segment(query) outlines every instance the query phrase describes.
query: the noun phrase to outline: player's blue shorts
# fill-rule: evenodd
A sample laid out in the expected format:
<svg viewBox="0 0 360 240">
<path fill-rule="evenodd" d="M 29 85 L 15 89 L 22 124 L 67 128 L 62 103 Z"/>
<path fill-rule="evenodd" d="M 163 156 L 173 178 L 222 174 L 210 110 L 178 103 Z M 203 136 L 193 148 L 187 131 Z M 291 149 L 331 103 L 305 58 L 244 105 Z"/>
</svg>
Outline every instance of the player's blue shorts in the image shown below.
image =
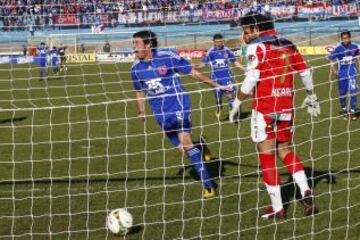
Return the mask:
<svg viewBox="0 0 360 240">
<path fill-rule="evenodd" d="M 167 136 L 171 142 L 174 146 L 178 146 L 179 145 L 178 134 L 180 132 L 186 132 L 190 133 L 192 128 L 191 117 L 190 109 L 185 110 L 184 109 L 177 111 L 173 112 L 165 113 L 155 115 L 158 123 L 164 131 Z"/>
<path fill-rule="evenodd" d="M 47 62 L 45 61 L 41 61 L 40 59 L 39 63 L 39 67 L 43 68 L 46 67 L 47 67 Z"/>
<path fill-rule="evenodd" d="M 352 94 L 356 94 L 358 90 L 357 78 L 356 75 L 349 75 L 343 74 L 345 75 L 339 75 L 338 85 L 339 93 L 340 96 L 346 95 L 348 93 Z"/>
</svg>

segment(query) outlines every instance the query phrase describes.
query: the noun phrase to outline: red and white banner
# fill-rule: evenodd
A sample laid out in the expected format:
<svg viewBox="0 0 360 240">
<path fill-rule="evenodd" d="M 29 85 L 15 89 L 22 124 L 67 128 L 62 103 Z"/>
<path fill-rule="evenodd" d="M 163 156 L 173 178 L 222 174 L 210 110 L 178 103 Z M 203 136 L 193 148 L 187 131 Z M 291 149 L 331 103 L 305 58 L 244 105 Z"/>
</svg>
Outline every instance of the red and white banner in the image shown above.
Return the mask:
<svg viewBox="0 0 360 240">
<path fill-rule="evenodd" d="M 225 10 L 212 10 L 214 11 L 209 10 L 205 11 L 205 17 L 208 19 L 232 19 L 234 16 L 233 12 L 234 13 L 233 9 L 229 9 Z"/>
<path fill-rule="evenodd" d="M 177 50 L 177 54 L 184 58 L 189 60 L 194 59 L 202 59 L 206 54 L 207 50 L 203 49 L 179 49 L 181 50 Z"/>
<path fill-rule="evenodd" d="M 76 25 L 80 24 L 79 20 L 77 16 L 78 15 L 74 15 L 67 14 L 63 15 L 55 15 L 54 18 L 54 22 L 55 24 L 68 25 Z"/>
<path fill-rule="evenodd" d="M 298 16 L 302 17 L 311 16 L 329 15 L 332 16 L 356 16 L 359 11 L 358 7 L 356 3 L 353 3 L 349 4 L 334 5 L 326 4 L 321 4 L 305 6 L 301 6 L 297 7 Z"/>
</svg>

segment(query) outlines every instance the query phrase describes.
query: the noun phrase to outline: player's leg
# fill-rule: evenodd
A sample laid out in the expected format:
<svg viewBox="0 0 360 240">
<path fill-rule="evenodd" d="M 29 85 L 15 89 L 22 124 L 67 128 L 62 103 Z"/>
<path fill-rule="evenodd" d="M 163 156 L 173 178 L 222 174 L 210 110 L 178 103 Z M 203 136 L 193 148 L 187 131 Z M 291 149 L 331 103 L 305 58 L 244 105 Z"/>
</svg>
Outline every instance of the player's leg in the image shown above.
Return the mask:
<svg viewBox="0 0 360 240">
<path fill-rule="evenodd" d="M 174 112 L 176 109 L 172 110 L 170 114 L 157 115 L 156 118 L 161 127 L 163 128 L 168 138 L 169 138 L 173 145 L 178 147 L 182 155 L 187 155 L 191 160 L 193 169 L 196 171 L 202 182 L 204 190 L 203 195 L 206 199 L 215 195 L 213 184 L 211 180 L 206 167 L 203 161 L 203 154 L 200 148 L 194 145 L 192 140 L 191 133 L 191 128 L 190 105 L 190 99 L 184 99 L 183 105 L 184 109 Z"/>
<path fill-rule="evenodd" d="M 349 78 L 349 83 L 350 101 L 350 116 L 352 120 L 357 120 L 357 108 L 356 110 L 357 104 L 357 95 L 358 89 L 356 76 Z"/>
<path fill-rule="evenodd" d="M 262 174 L 263 178 L 266 188 L 271 200 L 271 207 L 267 208 L 265 214 L 260 217 L 264 219 L 277 218 L 285 218 L 285 212 L 283 206 L 281 195 L 280 182 L 281 182 L 276 165 L 275 148 L 275 141 L 273 133 L 267 126 L 271 126 L 270 119 L 265 120 L 265 117 L 260 113 L 254 110 L 253 110 L 252 114 L 251 123 L 251 134 L 253 142 L 257 143 L 258 151 L 258 155 L 261 167 Z"/>
<path fill-rule="evenodd" d="M 200 136 L 199 140 L 197 141 L 193 141 L 193 145 L 201 151 L 203 158 L 203 160 L 208 161 L 210 161 L 212 157 L 211 153 L 206 143 L 206 140 L 204 136 Z M 187 156 L 187 154 L 183 147 L 180 144 L 178 137 L 177 131 L 169 131 L 171 132 L 166 132 L 166 134 L 171 143 L 178 148 L 179 151 L 182 156 Z"/>
<path fill-rule="evenodd" d="M 65 60 L 63 56 L 61 56 L 60 59 L 60 72 L 64 71 L 65 73 Z"/>
<path fill-rule="evenodd" d="M 57 74 L 57 66 L 54 64 L 52 64 L 52 71 L 54 75 Z"/>
<path fill-rule="evenodd" d="M 309 186 L 307 178 L 305 174 L 303 165 L 299 156 L 292 152 L 289 146 L 290 142 L 280 142 L 277 147 L 279 157 L 287 168 L 297 186 L 299 187 L 302 196 L 301 203 L 303 204 L 304 208 L 305 215 L 309 216 L 317 213 L 318 211 L 315 205 L 313 193 Z"/>
<path fill-rule="evenodd" d="M 42 80 L 44 74 L 44 70 L 42 66 L 39 66 L 39 80 Z"/>
<path fill-rule="evenodd" d="M 211 179 L 205 164 L 202 159 L 203 157 L 201 152 L 198 148 L 194 146 L 192 141 L 191 134 L 188 132 L 179 132 L 178 134 L 178 138 L 181 146 L 191 160 L 192 166 L 195 171 L 196 171 L 202 182 L 203 188 L 203 196 L 206 198 L 213 197 L 215 194 L 214 190 L 214 186 Z"/>
<path fill-rule="evenodd" d="M 232 107 L 234 100 L 234 94 L 236 91 L 236 89 L 237 88 L 233 87 L 231 92 L 226 92 L 225 95 L 227 99 L 229 108 L 229 112 L 232 108 Z M 231 86 L 233 82 L 231 81 L 233 80 L 228 80 L 230 81 L 227 81 L 226 85 L 229 86 Z"/>
<path fill-rule="evenodd" d="M 44 69 L 44 74 L 46 79 L 48 79 L 48 66 L 49 65 L 45 64 Z"/>
<path fill-rule="evenodd" d="M 62 63 L 64 70 L 64 72 L 67 73 L 68 69 L 66 65 L 66 58 L 67 57 L 63 56 L 63 65 Z"/>
<path fill-rule="evenodd" d="M 218 119 L 220 118 L 222 109 L 222 98 L 223 92 L 222 90 L 214 89 L 214 92 L 216 104 L 216 109 L 215 114 Z"/>
<path fill-rule="evenodd" d="M 340 76 L 338 82 L 339 99 L 341 108 L 341 114 L 346 120 L 348 116 L 348 113 L 346 103 L 346 96 L 348 92 L 348 79 L 344 78 Z"/>
</svg>

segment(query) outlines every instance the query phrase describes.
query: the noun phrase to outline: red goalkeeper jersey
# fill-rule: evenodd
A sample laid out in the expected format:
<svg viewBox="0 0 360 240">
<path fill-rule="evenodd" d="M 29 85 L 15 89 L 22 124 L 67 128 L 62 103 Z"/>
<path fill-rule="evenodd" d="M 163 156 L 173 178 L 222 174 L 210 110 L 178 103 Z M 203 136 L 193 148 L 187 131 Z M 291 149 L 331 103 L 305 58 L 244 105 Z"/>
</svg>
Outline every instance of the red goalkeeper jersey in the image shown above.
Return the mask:
<svg viewBox="0 0 360 240">
<path fill-rule="evenodd" d="M 269 31 L 260 35 L 260 37 L 251 42 L 247 49 L 248 63 L 248 68 L 251 69 L 259 70 L 259 77 L 254 91 L 252 108 L 264 114 L 275 113 L 284 113 L 293 111 L 293 97 L 294 73 L 305 71 L 308 67 L 303 58 L 296 48 L 296 46 L 288 40 L 283 38 L 278 38 L 276 31 Z"/>
</svg>

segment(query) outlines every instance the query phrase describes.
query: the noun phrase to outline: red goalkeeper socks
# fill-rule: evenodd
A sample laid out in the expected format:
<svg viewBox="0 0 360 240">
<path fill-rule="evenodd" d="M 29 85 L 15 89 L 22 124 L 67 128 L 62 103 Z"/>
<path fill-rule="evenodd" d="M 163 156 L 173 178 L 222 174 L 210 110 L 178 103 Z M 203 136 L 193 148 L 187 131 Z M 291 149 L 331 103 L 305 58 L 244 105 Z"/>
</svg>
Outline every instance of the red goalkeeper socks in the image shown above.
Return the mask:
<svg viewBox="0 0 360 240">
<path fill-rule="evenodd" d="M 275 213 L 280 211 L 283 209 L 283 205 L 281 195 L 280 182 L 280 177 L 277 170 L 275 159 L 275 155 L 261 154 L 259 154 L 263 178 L 266 188 L 271 200 L 272 206 L 272 208 Z"/>
</svg>

